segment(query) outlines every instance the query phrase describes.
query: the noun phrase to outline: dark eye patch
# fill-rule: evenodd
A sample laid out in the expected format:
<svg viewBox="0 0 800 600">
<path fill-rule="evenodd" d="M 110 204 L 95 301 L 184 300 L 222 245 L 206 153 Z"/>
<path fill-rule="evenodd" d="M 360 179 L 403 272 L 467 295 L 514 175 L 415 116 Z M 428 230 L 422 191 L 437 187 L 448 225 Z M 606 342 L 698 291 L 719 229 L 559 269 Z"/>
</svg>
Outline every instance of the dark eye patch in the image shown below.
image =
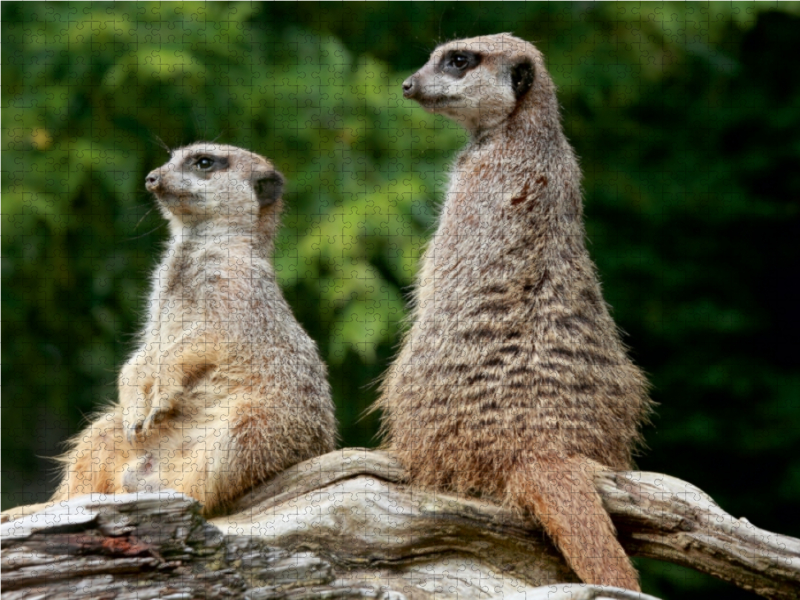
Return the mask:
<svg viewBox="0 0 800 600">
<path fill-rule="evenodd" d="M 480 65 L 482 57 L 480 54 L 474 52 L 462 50 L 451 50 L 444 54 L 438 66 L 438 71 L 446 74 L 455 78 L 461 78 L 469 71 Z"/>
<path fill-rule="evenodd" d="M 188 156 L 184 162 L 184 169 L 192 168 L 200 171 L 204 173 L 209 173 L 226 169 L 229 165 L 228 157 L 206 154 Z"/>
</svg>

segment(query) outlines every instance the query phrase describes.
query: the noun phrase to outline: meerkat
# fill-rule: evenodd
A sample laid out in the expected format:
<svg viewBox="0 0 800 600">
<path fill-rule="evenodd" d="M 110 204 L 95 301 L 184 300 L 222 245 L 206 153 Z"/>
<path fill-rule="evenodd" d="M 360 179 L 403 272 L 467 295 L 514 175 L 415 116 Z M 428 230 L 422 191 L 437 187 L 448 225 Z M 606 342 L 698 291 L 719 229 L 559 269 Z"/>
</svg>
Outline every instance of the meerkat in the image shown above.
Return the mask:
<svg viewBox="0 0 800 600">
<path fill-rule="evenodd" d="M 199 143 L 172 151 L 170 161 L 146 176 L 146 189 L 155 195 L 159 209 L 168 222 L 171 236 L 163 258 L 153 273 L 147 321 L 141 331 L 139 347 L 119 372 L 117 401 L 94 418 L 86 429 L 73 439 L 69 451 L 62 457 L 63 479 L 52 501 L 92 492 L 114 493 L 173 488 L 201 501 L 209 515 L 256 483 L 292 465 L 335 449 L 336 424 L 326 369 L 315 344 L 294 317 L 279 288 L 271 260 L 282 207 L 283 176 L 263 157 L 233 146 Z"/>
<path fill-rule="evenodd" d="M 535 46 L 507 33 L 450 42 L 435 49 L 427 63 L 403 83 L 403 94 L 430 112 L 446 115 L 466 128 L 471 139 L 455 161 L 436 232 L 424 254 L 415 293 L 411 327 L 382 384 L 377 407 L 383 410 L 384 443 L 398 455 L 415 485 L 486 495 L 535 515 L 577 575 L 585 582 L 639 589 L 637 574 L 615 536 L 615 529 L 592 482 L 595 469 L 627 470 L 651 405 L 646 379 L 628 356 L 602 296 L 595 267 L 585 247 L 579 163 L 562 130 L 555 87 Z"/>
</svg>

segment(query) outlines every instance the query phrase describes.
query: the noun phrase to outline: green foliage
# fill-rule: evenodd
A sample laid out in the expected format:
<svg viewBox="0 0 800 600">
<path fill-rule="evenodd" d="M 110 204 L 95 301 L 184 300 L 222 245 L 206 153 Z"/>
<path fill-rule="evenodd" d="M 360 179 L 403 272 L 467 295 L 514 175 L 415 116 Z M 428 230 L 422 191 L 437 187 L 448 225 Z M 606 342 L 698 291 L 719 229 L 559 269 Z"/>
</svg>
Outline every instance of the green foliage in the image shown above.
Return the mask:
<svg viewBox="0 0 800 600">
<path fill-rule="evenodd" d="M 158 138 L 172 147 L 211 137 L 270 157 L 288 178 L 287 209 L 274 260 L 287 298 L 328 361 L 345 445 L 373 445 L 376 417 L 358 418 L 376 396 L 375 385 L 401 338 L 409 288 L 444 189 L 449 162 L 465 140 L 462 130 L 402 99 L 399 82 L 423 63 L 436 40 L 510 30 L 540 46 L 559 88 L 567 133 L 582 159 L 590 248 L 602 275 L 605 292 L 636 359 L 650 374 L 660 408 L 639 466 L 686 478 L 710 493 L 728 510 L 766 528 L 800 536 L 795 517 L 800 489 L 800 379 L 794 342 L 800 335 L 797 273 L 800 199 L 800 70 L 792 59 L 799 20 L 797 4 L 755 4 L 367 3 L 23 3 L 2 3 L 3 381 L 3 507 L 40 500 L 53 486 L 43 475 L 63 439 L 79 430 L 81 417 L 114 395 L 114 372 L 125 359 L 142 315 L 148 276 L 163 246 L 166 230 L 142 184 L 146 173 L 167 160 Z M 643 560 L 646 590 L 685 597 L 732 597 L 736 593 Z M 735 485 L 743 471 L 761 493 L 747 493 Z"/>
</svg>

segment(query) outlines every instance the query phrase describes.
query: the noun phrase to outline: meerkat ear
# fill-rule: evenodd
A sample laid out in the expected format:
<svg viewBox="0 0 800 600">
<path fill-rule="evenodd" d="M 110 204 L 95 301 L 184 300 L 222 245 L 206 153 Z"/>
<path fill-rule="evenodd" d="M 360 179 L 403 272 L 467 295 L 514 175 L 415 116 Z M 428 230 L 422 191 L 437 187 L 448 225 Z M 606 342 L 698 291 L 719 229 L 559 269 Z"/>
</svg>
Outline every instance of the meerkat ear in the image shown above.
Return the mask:
<svg viewBox="0 0 800 600">
<path fill-rule="evenodd" d="M 267 206 L 278 200 L 282 195 L 284 184 L 284 178 L 279 172 L 275 171 L 268 173 L 258 173 L 253 176 L 252 183 L 258 202 L 261 207 Z"/>
<path fill-rule="evenodd" d="M 528 57 L 523 57 L 511 66 L 511 83 L 517 100 L 523 97 L 531 88 L 535 77 L 535 69 L 532 61 Z"/>
</svg>

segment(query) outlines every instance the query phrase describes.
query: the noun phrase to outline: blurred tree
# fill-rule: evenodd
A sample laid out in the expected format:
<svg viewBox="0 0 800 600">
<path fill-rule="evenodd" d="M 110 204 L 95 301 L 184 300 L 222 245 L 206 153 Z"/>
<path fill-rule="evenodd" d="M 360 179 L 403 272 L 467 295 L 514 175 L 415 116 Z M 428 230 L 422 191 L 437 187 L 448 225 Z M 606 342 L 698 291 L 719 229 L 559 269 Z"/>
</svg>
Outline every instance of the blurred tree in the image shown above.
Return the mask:
<svg viewBox="0 0 800 600">
<path fill-rule="evenodd" d="M 727 509 L 769 529 L 800 536 L 796 514 L 800 492 L 800 382 L 795 341 L 800 333 L 797 240 L 800 235 L 800 73 L 793 60 L 799 23 L 797 4 L 425 3 L 36 3 L 4 2 L 2 8 L 3 376 L 6 400 L 2 408 L 3 507 L 42 500 L 53 487 L 47 460 L 96 405 L 114 396 L 114 371 L 124 361 L 143 311 L 147 279 L 167 232 L 142 184 L 145 173 L 166 160 L 157 137 L 171 147 L 211 137 L 269 156 L 289 179 L 284 226 L 275 259 L 287 297 L 328 361 L 345 445 L 374 445 L 376 420 L 358 417 L 376 396 L 375 385 L 399 341 L 407 292 L 446 183 L 448 164 L 466 136 L 447 120 L 428 115 L 398 93 L 401 80 L 424 62 L 437 40 L 510 30 L 542 48 L 559 88 L 567 132 L 583 161 L 590 248 L 605 283 L 605 291 L 638 362 L 651 374 L 659 415 L 646 434 L 650 448 L 639 467 L 671 473 L 704 488 Z M 642 561 L 645 588 L 662 595 L 734 597 L 736 593 L 678 569 Z M 756 473 L 761 494 L 748 493 L 731 484 L 738 470 Z"/>
</svg>

